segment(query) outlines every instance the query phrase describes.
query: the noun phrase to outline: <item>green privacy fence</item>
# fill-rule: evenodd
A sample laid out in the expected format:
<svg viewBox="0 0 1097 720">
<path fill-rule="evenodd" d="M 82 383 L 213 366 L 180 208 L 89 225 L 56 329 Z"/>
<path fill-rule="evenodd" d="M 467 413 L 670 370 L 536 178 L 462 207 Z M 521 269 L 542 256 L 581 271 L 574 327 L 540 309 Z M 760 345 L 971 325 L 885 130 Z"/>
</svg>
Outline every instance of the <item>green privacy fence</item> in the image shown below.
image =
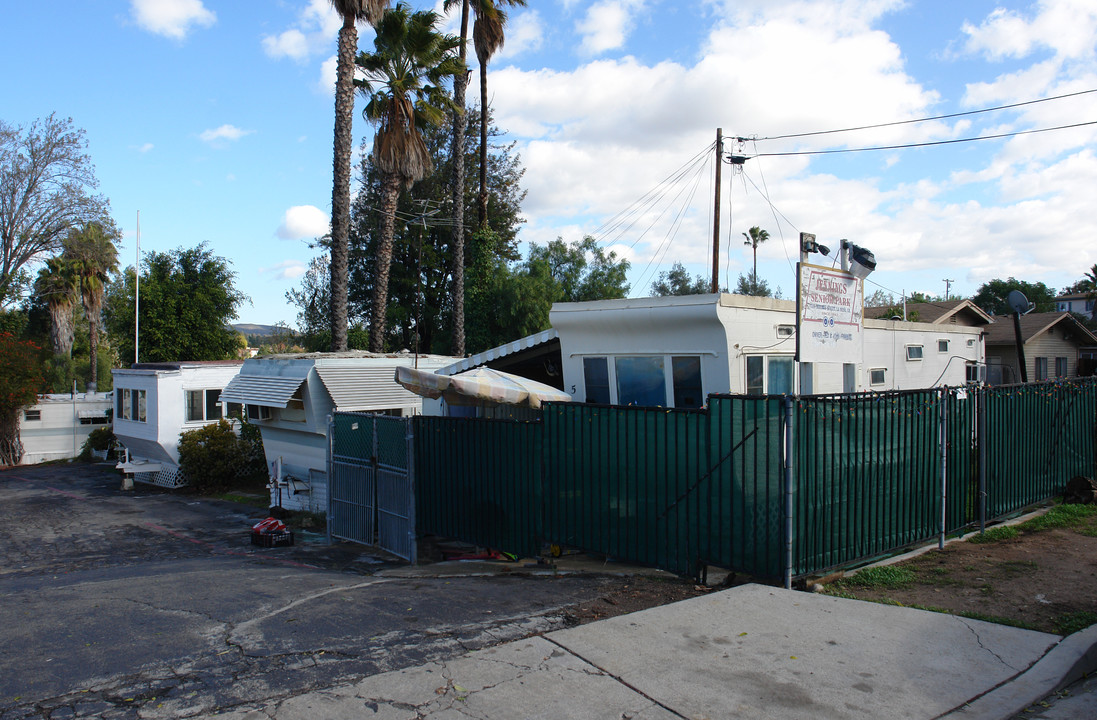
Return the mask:
<svg viewBox="0 0 1097 720">
<path fill-rule="evenodd" d="M 564 404 L 546 404 L 540 423 L 420 417 L 413 424 L 419 530 L 516 553 L 536 554 L 545 543 L 561 544 L 696 577 L 707 564 L 770 579 L 811 574 L 977 526 L 1058 493 L 1073 474 L 1093 475 L 1097 384 L 1090 379 L 1000 388 L 950 389 L 827 397 L 712 396 L 705 411 Z"/>
</svg>

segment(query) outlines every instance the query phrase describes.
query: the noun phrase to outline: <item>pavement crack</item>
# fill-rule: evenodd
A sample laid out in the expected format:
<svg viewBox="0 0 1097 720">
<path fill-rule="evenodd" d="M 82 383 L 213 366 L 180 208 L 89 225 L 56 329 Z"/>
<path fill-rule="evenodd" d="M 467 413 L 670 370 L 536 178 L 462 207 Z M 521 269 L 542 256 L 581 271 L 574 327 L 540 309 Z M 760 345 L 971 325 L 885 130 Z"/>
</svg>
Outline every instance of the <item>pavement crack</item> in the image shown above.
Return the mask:
<svg viewBox="0 0 1097 720">
<path fill-rule="evenodd" d="M 1017 671 L 1018 669 L 1008 662 L 994 650 L 988 647 L 983 643 L 979 633 L 973 625 L 964 618 L 960 617 L 959 619 L 969 630 L 973 635 L 979 647 L 996 658 L 1001 663 L 1012 670 Z"/>
</svg>

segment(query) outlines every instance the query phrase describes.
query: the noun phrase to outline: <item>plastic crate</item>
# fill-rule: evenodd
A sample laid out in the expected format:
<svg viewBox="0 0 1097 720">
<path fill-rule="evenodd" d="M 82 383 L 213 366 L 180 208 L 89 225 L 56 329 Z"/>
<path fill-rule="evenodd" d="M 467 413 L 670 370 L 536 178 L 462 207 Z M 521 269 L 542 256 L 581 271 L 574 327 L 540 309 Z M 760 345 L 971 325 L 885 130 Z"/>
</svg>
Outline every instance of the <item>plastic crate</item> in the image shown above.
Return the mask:
<svg viewBox="0 0 1097 720">
<path fill-rule="evenodd" d="M 251 536 L 251 541 L 253 545 L 268 548 L 285 547 L 294 545 L 294 533 L 288 530 L 281 532 L 264 533 L 257 531 L 252 531 Z"/>
</svg>

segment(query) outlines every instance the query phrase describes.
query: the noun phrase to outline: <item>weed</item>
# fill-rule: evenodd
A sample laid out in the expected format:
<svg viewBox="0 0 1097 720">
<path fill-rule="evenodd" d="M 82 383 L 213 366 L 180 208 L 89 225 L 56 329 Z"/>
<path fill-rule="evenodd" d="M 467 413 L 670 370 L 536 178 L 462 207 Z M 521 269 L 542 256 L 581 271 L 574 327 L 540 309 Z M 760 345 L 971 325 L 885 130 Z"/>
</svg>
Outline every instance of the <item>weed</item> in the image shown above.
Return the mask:
<svg viewBox="0 0 1097 720">
<path fill-rule="evenodd" d="M 1077 632 L 1097 623 L 1097 613 L 1086 611 L 1073 612 L 1065 613 L 1055 618 L 1054 623 L 1055 628 L 1058 633 L 1064 635 L 1068 635 Z"/>
<path fill-rule="evenodd" d="M 999 542 L 1014 539 L 1020 534 L 1016 527 L 1012 526 L 1002 526 L 985 531 L 983 534 L 973 536 L 966 542 L 979 544 Z"/>
<path fill-rule="evenodd" d="M 1090 537 L 1097 537 L 1097 525 L 1089 525 L 1089 526 L 1075 530 L 1080 534 Z"/>
<path fill-rule="evenodd" d="M 1087 524 L 1088 519 L 1097 514 L 1097 505 L 1064 504 L 1053 507 L 1045 514 L 1028 521 L 1018 526 L 1022 530 L 1028 532 L 1036 532 L 1056 528 L 1074 527 Z"/>
<path fill-rule="evenodd" d="M 843 587 L 853 588 L 874 589 L 903 588 L 909 587 L 915 579 L 915 573 L 908 568 L 891 565 L 866 568 L 858 572 L 854 576 L 841 580 L 837 584 Z"/>
<path fill-rule="evenodd" d="M 979 587 L 980 592 L 985 596 L 989 596 L 993 594 L 994 590 L 993 586 L 988 583 L 985 583 Z"/>
<path fill-rule="evenodd" d="M 1026 629 L 1037 629 L 1033 625 L 1024 621 L 973 611 L 963 611 L 958 613 L 961 617 Z"/>
</svg>

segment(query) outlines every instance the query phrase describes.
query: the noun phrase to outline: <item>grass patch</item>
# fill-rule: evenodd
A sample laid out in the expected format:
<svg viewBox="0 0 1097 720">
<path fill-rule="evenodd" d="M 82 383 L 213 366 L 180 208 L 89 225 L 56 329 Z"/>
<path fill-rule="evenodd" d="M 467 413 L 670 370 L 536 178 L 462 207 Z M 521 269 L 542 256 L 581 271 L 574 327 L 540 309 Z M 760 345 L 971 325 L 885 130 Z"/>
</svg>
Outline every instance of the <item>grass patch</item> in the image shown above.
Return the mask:
<svg viewBox="0 0 1097 720">
<path fill-rule="evenodd" d="M 1097 624 L 1097 613 L 1086 611 L 1065 613 L 1055 618 L 1054 625 L 1057 632 L 1062 635 L 1068 635 L 1085 629 L 1092 625 Z"/>
<path fill-rule="evenodd" d="M 847 588 L 874 589 L 880 590 L 891 588 L 907 588 L 915 581 L 915 573 L 908 568 L 892 565 L 867 568 L 863 569 L 851 577 L 840 580 L 836 585 Z"/>
<path fill-rule="evenodd" d="M 265 509 L 270 506 L 269 496 L 243 493 L 226 492 L 215 496 L 217 499 Z"/>
<path fill-rule="evenodd" d="M 1005 561 L 993 565 L 996 569 L 1009 576 L 1022 575 L 1034 572 L 1039 569 L 1038 563 L 1034 561 Z"/>
<path fill-rule="evenodd" d="M 1027 532 L 1036 532 L 1056 528 L 1070 528 L 1089 524 L 1088 520 L 1097 514 L 1097 505 L 1064 504 L 1053 507 L 1045 514 L 1021 524 L 1018 529 Z"/>
<path fill-rule="evenodd" d="M 1001 526 L 986 531 L 982 534 L 972 536 L 967 542 L 977 544 L 992 543 L 1005 541 L 1017 538 L 1020 534 L 1019 530 L 1014 526 Z"/>
<path fill-rule="evenodd" d="M 1024 621 L 1001 616 L 992 615 L 975 611 L 961 611 L 958 615 L 965 618 L 1005 625 L 1026 629 L 1037 629 L 1033 625 Z"/>
</svg>

